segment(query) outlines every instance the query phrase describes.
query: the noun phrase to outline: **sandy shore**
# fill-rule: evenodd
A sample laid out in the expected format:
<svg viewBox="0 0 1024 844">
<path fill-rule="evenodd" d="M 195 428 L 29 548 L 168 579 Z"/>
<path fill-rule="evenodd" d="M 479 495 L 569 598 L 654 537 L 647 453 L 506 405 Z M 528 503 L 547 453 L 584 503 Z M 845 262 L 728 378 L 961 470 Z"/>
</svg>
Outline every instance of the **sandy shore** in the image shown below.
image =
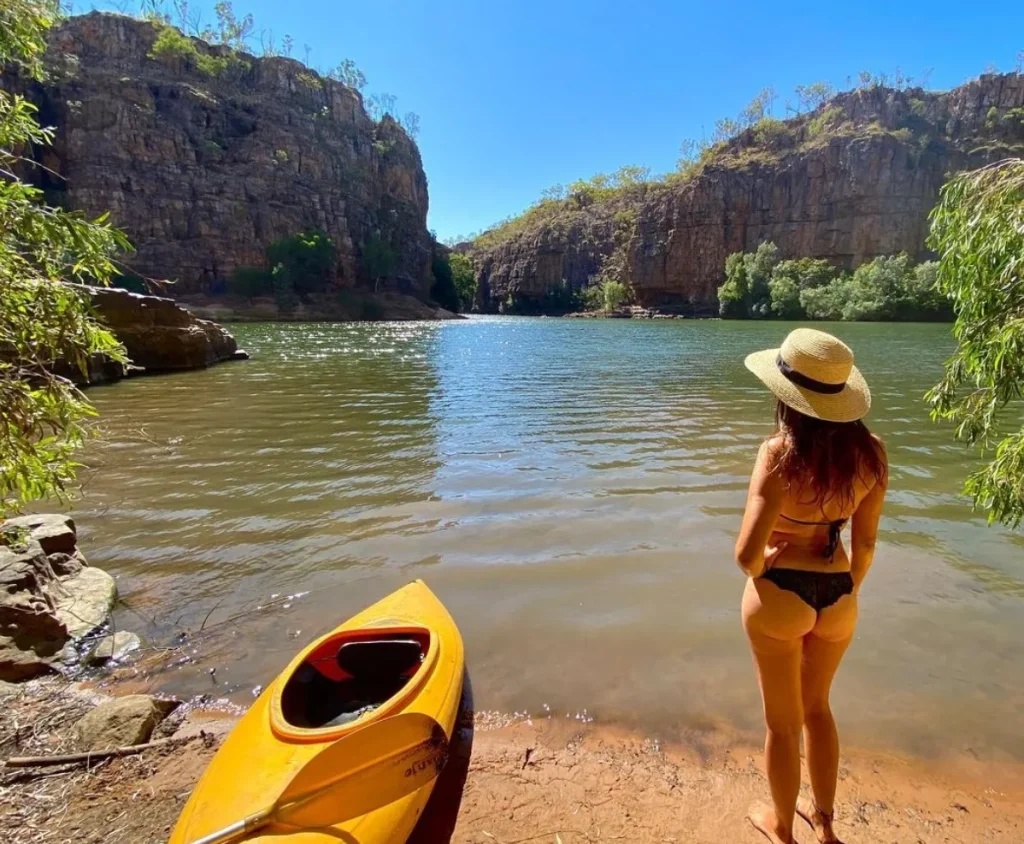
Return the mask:
<svg viewBox="0 0 1024 844">
<path fill-rule="evenodd" d="M 498 844 L 610 842 L 756 842 L 763 840 L 744 820 L 749 805 L 767 794 L 761 751 L 722 735 L 706 736 L 692 746 L 665 745 L 610 726 L 554 718 L 541 721 L 479 714 L 462 722 L 454 755 L 412 840 L 413 844 Z M 193 786 L 235 720 L 225 713 L 194 711 L 173 727 L 175 737 L 196 737 L 179 746 L 84 767 L 0 771 L 0 842 L 164 843 Z M 924 761 L 854 751 L 843 756 L 836 823 L 847 844 L 949 844 L 957 842 L 1017 842 L 1024 840 L 1024 766 L 994 765 L 967 758 L 953 762 Z M 0 750 L 4 757 L 29 753 L 60 753 L 70 747 L 70 726 L 91 704 L 82 691 L 51 683 L 8 699 L 0 710 Z M 810 830 L 800 828 L 797 841 L 813 842 Z"/>
</svg>

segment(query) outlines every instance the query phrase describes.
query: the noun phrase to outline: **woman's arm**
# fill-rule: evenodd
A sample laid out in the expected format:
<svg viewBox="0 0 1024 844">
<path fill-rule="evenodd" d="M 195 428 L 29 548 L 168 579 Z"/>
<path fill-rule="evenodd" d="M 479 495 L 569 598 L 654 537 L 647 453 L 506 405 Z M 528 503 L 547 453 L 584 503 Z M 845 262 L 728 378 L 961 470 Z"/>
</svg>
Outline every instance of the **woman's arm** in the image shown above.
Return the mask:
<svg viewBox="0 0 1024 844">
<path fill-rule="evenodd" d="M 858 590 L 873 561 L 877 538 L 879 522 L 888 483 L 888 467 L 884 450 L 879 442 L 884 471 L 881 477 L 860 503 L 852 518 L 851 541 L 851 572 L 855 585 Z"/>
<path fill-rule="evenodd" d="M 735 558 L 741 569 L 750 577 L 761 576 L 777 555 L 787 546 L 784 542 L 771 549 L 766 547 L 780 512 L 785 492 L 785 485 L 777 473 L 771 469 L 773 444 L 767 441 L 760 448 L 751 478 L 745 512 L 735 548 Z"/>
</svg>

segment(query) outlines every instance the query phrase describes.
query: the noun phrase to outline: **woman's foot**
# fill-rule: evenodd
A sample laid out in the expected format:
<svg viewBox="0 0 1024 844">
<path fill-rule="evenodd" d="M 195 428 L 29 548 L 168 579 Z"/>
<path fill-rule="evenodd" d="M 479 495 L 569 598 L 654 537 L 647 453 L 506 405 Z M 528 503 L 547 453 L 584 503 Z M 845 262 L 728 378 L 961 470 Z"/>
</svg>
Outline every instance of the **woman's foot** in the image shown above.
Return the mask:
<svg viewBox="0 0 1024 844">
<path fill-rule="evenodd" d="M 755 828 L 765 836 L 771 844 L 796 844 L 791 832 L 786 830 L 779 822 L 773 808 L 760 804 L 754 804 L 748 812 L 747 818 Z"/>
<path fill-rule="evenodd" d="M 835 834 L 832 826 L 834 813 L 826 814 L 820 811 L 811 800 L 800 798 L 797 804 L 797 813 L 812 827 L 820 844 L 843 844 Z"/>
</svg>

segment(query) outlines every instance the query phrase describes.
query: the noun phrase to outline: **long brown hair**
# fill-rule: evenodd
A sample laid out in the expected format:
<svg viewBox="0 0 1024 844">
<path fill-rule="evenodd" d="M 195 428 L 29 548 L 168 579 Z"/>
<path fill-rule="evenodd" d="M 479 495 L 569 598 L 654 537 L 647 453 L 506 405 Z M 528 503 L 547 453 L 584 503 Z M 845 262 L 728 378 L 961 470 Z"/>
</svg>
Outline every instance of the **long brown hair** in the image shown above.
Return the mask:
<svg viewBox="0 0 1024 844">
<path fill-rule="evenodd" d="M 779 472 L 786 483 L 806 503 L 816 504 L 823 510 L 826 503 L 836 501 L 844 509 L 855 502 L 855 480 L 883 482 L 886 470 L 883 448 L 863 422 L 831 422 L 804 415 L 779 401 L 776 410 L 776 436 L 781 442 L 771 470 Z M 810 502 L 804 500 L 809 492 L 813 497 Z"/>
</svg>

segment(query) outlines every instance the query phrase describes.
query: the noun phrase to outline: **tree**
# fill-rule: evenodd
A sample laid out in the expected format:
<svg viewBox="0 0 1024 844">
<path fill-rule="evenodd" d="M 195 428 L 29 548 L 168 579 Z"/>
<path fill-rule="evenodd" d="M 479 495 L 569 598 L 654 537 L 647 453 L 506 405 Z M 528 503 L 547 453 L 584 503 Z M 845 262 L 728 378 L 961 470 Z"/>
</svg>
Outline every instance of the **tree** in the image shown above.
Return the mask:
<svg viewBox="0 0 1024 844">
<path fill-rule="evenodd" d="M 307 229 L 294 236 L 279 239 L 268 246 L 266 252 L 267 264 L 273 268 L 282 267 L 288 278 L 295 294 L 301 296 L 324 291 L 328 286 L 334 274 L 337 262 L 337 251 L 330 237 L 322 231 L 315 229 Z"/>
<path fill-rule="evenodd" d="M 764 317 L 770 315 L 770 304 L 771 296 L 769 284 L 772 273 L 779 260 L 779 251 L 775 244 L 769 241 L 759 244 L 755 252 L 744 255 L 745 272 L 748 288 L 748 293 L 746 303 L 749 317 Z"/>
<path fill-rule="evenodd" d="M 361 91 L 365 88 L 367 81 L 364 74 L 351 59 L 345 59 L 336 67 L 327 74 L 328 77 L 337 81 L 341 82 L 351 88 Z"/>
<path fill-rule="evenodd" d="M 626 284 L 616 281 L 607 281 L 602 285 L 604 310 L 609 312 L 617 310 L 629 301 L 631 293 L 630 289 Z"/>
<path fill-rule="evenodd" d="M 453 273 L 448 254 L 436 253 L 432 262 L 432 271 L 434 278 L 434 282 L 431 288 L 431 298 L 445 309 L 454 312 L 459 311 L 459 296 L 453 280 Z"/>
<path fill-rule="evenodd" d="M 720 314 L 723 318 L 744 318 L 748 317 L 747 302 L 749 295 L 749 287 L 746 274 L 746 266 L 744 260 L 744 253 L 738 252 L 729 255 L 725 263 L 726 280 L 718 289 L 719 306 Z"/>
<path fill-rule="evenodd" d="M 367 241 L 363 248 L 363 266 L 366 273 L 374 281 L 374 292 L 378 291 L 380 280 L 390 275 L 394 270 L 397 263 L 398 257 L 391 245 L 377 231 Z"/>
<path fill-rule="evenodd" d="M 214 10 L 217 21 L 217 30 L 213 33 L 215 41 L 237 50 L 245 49 L 254 29 L 254 22 L 252 14 L 246 14 L 240 19 L 235 16 L 232 3 L 227 0 L 223 0 L 214 4 Z"/>
<path fill-rule="evenodd" d="M 414 139 L 418 136 L 420 129 L 420 118 L 418 113 L 410 111 L 405 114 L 400 123 L 403 128 L 410 137 Z"/>
<path fill-rule="evenodd" d="M 63 365 L 85 377 L 91 360 L 98 355 L 126 362 L 123 347 L 92 315 L 88 291 L 63 283 L 69 281 L 106 285 L 115 273 L 114 256 L 130 247 L 126 236 L 106 223 L 106 215 L 95 221 L 45 205 L 42 192 L 15 175 L 34 164 L 28 157 L 32 149 L 52 143 L 52 131 L 38 126 L 35 107 L 19 96 L 0 90 L 0 348 L 4 349 L 0 362 L 0 516 L 33 499 L 67 496 L 79 465 L 73 457 L 88 433 L 87 421 L 96 412 L 70 379 L 60 372 Z M 0 66 L 9 65 L 30 78 L 42 79 L 46 32 L 60 15 L 57 0 L 4 0 L 0 5 Z"/>
<path fill-rule="evenodd" d="M 452 253 L 450 257 L 450 264 L 452 272 L 454 285 L 458 295 L 460 306 L 460 310 L 464 312 L 472 309 L 475 303 L 478 287 L 478 282 L 470 259 L 465 255 L 458 253 Z"/>
<path fill-rule="evenodd" d="M 806 85 L 797 85 L 794 90 L 797 97 L 799 111 L 805 107 L 809 110 L 814 110 L 835 96 L 835 89 L 829 82 L 820 81 Z"/>
<path fill-rule="evenodd" d="M 1020 257 L 1024 256 L 1024 159 L 1009 159 L 976 171 L 958 174 L 943 187 L 937 207 L 933 210 L 929 246 L 939 254 L 937 281 L 939 291 L 952 298 L 956 317 L 953 332 L 958 347 L 946 364 L 943 379 L 928 393 L 933 418 L 954 423 L 954 435 L 989 458 L 988 463 L 967 477 L 964 489 L 976 506 L 989 510 L 989 518 L 1017 528 L 1024 517 L 1024 427 L 1020 423 L 1020 405 L 1024 392 L 1024 274 Z"/>
</svg>

